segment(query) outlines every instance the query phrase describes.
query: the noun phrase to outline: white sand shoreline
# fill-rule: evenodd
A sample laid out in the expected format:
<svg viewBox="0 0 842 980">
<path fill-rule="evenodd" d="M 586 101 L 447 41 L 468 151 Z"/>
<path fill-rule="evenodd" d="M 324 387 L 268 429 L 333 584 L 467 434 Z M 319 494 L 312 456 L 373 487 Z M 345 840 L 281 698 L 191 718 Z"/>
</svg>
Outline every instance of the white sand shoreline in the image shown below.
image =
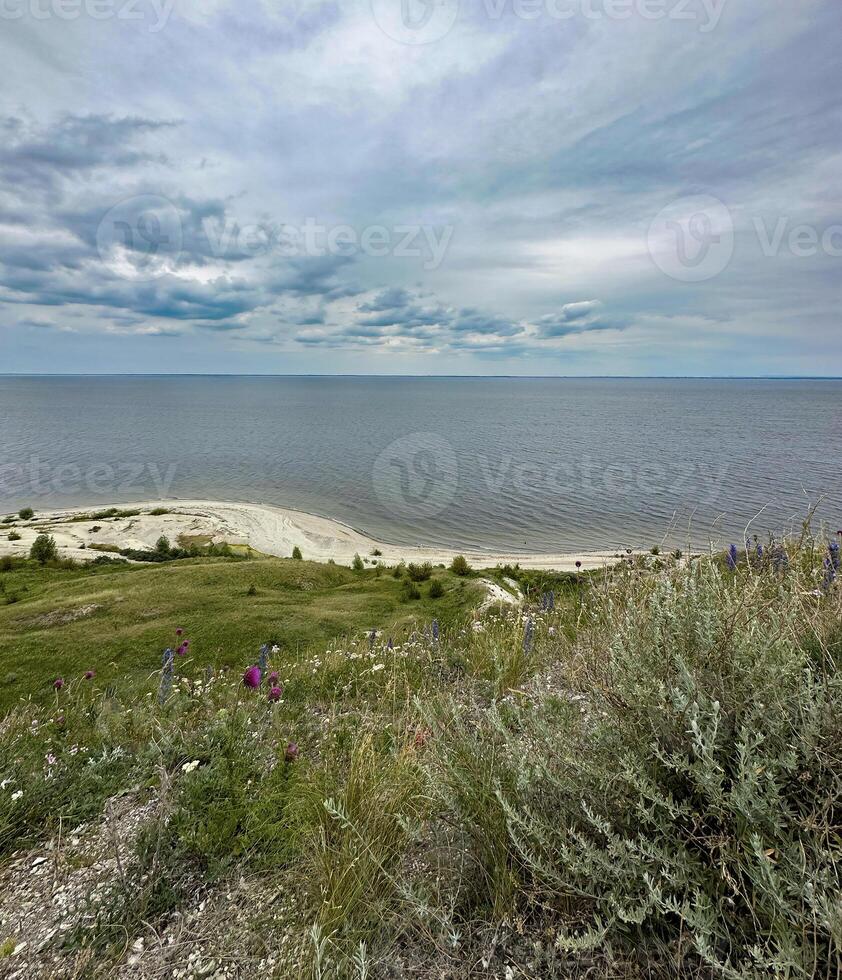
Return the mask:
<svg viewBox="0 0 842 980">
<path fill-rule="evenodd" d="M 335 519 L 272 505 L 195 499 L 167 499 L 37 511 L 32 521 L 0 526 L 0 554 L 26 555 L 36 535 L 45 530 L 53 535 L 63 556 L 89 561 L 99 553 L 91 544 L 141 549 L 153 547 L 161 535 L 167 536 L 174 545 L 180 535 L 205 535 L 215 542 L 249 546 L 264 554 L 288 558 L 297 545 L 306 560 L 350 565 L 356 554 L 369 559 L 379 550 L 378 560 L 389 565 L 404 561 L 448 564 L 456 554 L 463 553 L 474 568 L 492 568 L 497 565 L 518 564 L 524 568 L 566 571 L 575 570 L 577 560 L 583 569 L 600 568 L 620 557 L 615 551 L 582 551 L 571 553 L 491 552 L 395 545 L 378 540 Z M 81 521 L 71 518 L 105 510 L 112 506 L 122 511 L 141 510 L 138 516 Z M 16 531 L 22 538 L 15 542 L 7 540 L 9 531 Z M 166 507 L 167 514 L 153 516 L 149 511 Z"/>
</svg>

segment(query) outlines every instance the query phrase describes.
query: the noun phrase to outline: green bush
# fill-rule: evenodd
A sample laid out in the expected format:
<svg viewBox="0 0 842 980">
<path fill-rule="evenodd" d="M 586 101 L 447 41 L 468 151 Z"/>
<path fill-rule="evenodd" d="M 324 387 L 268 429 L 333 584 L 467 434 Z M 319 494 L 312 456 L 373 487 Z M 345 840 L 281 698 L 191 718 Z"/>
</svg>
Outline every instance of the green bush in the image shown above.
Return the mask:
<svg viewBox="0 0 842 980">
<path fill-rule="evenodd" d="M 12 542 L 21 540 L 21 535 L 15 531 L 11 531 L 8 535 L 8 540 Z"/>
<path fill-rule="evenodd" d="M 362 559 L 358 553 L 354 555 L 351 568 L 356 571 L 362 571 L 364 568 L 364 563 Z"/>
<path fill-rule="evenodd" d="M 428 594 L 430 598 L 434 599 L 442 597 L 446 592 L 442 583 L 439 579 L 434 579 L 430 584 Z"/>
<path fill-rule="evenodd" d="M 302 560 L 302 552 L 298 546 L 294 546 L 292 550 L 292 556 L 291 554 L 292 559 L 298 560 Z"/>
<path fill-rule="evenodd" d="M 30 520 L 34 517 L 34 513 L 33 509 L 29 507 L 21 508 L 18 513 L 18 517 L 22 520 Z"/>
<path fill-rule="evenodd" d="M 422 564 L 417 564 L 411 563 L 407 565 L 406 570 L 411 581 L 416 582 L 422 582 L 428 580 L 432 574 L 432 565 L 429 561 Z"/>
<path fill-rule="evenodd" d="M 58 556 L 58 552 L 55 540 L 52 536 L 45 533 L 42 533 L 37 536 L 30 549 L 30 558 L 37 561 L 43 565 L 50 561 L 55 561 Z"/>
<path fill-rule="evenodd" d="M 401 588 L 400 597 L 402 601 L 410 601 L 420 599 L 421 593 L 415 584 L 410 580 L 405 580 Z"/>
<path fill-rule="evenodd" d="M 842 683 L 836 666 L 842 653 L 842 635 L 832 598 L 805 601 L 817 573 L 800 558 L 787 576 L 772 572 L 739 580 L 710 561 L 644 579 L 624 570 L 585 607 L 579 639 L 563 671 L 568 694 L 489 708 L 479 723 L 456 706 L 440 739 L 439 785 L 472 843 L 476 894 L 498 916 L 510 912 L 550 915 L 558 950 L 635 957 L 661 967 L 661 975 L 748 978 L 775 975 L 804 978 L 821 975 L 842 951 L 838 877 L 838 815 L 842 810 Z"/>
<path fill-rule="evenodd" d="M 466 559 L 463 555 L 456 555 L 452 561 L 450 568 L 453 573 L 460 576 L 465 576 L 471 573 L 471 569 Z"/>
<path fill-rule="evenodd" d="M 158 539 L 155 546 L 155 551 L 160 555 L 169 555 L 172 550 L 171 544 L 169 540 L 165 535 L 161 535 Z"/>
</svg>

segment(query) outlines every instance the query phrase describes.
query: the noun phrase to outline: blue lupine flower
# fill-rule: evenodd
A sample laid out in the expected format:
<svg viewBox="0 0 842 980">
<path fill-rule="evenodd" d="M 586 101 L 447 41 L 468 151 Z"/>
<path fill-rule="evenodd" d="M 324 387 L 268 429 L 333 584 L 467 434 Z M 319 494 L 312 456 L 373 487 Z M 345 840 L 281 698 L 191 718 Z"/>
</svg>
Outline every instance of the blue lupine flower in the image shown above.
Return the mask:
<svg viewBox="0 0 842 980">
<path fill-rule="evenodd" d="M 369 645 L 369 649 L 373 649 L 376 639 L 377 633 L 376 629 L 373 629 L 369 632 L 368 637 Z"/>
<path fill-rule="evenodd" d="M 823 562 L 824 574 L 822 584 L 822 590 L 828 592 L 837 576 L 837 570 L 834 566 L 830 557 L 826 557 Z"/>
<path fill-rule="evenodd" d="M 758 558 L 762 558 L 763 556 L 763 547 L 762 545 L 758 543 L 756 547 L 756 553 Z"/>
<path fill-rule="evenodd" d="M 170 647 L 163 652 L 162 663 L 161 678 L 159 683 L 158 700 L 159 704 L 163 704 L 169 696 L 173 684 L 174 664 L 174 652 Z"/>
<path fill-rule="evenodd" d="M 268 655 L 270 648 L 270 643 L 266 643 L 261 646 L 259 653 L 258 665 L 262 674 L 266 672 L 267 667 Z"/>
<path fill-rule="evenodd" d="M 523 644 L 523 649 L 525 653 L 529 654 L 532 649 L 534 638 L 534 624 L 532 618 L 528 617 L 524 627 Z"/>
<path fill-rule="evenodd" d="M 736 570 L 738 559 L 738 554 L 736 545 L 732 543 L 729 547 L 726 557 L 727 567 L 732 571 Z"/>
<path fill-rule="evenodd" d="M 392 650 L 394 649 L 394 644 L 391 635 L 388 639 L 387 645 L 387 649 L 391 651 Z"/>
<path fill-rule="evenodd" d="M 437 620 L 433 620 L 432 625 L 432 636 L 434 642 L 438 642 L 439 638 L 439 624 Z"/>
<path fill-rule="evenodd" d="M 838 542 L 832 542 L 828 545 L 829 557 L 832 566 L 835 571 L 839 571 L 840 567 L 840 548 Z"/>
</svg>

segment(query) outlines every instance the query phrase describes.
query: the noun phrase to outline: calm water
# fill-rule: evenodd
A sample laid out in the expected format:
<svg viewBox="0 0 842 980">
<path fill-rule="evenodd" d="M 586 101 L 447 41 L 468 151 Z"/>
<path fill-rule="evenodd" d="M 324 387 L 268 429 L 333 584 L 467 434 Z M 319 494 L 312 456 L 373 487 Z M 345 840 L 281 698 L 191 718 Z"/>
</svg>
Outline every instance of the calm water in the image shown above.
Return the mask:
<svg viewBox="0 0 842 980">
<path fill-rule="evenodd" d="M 728 541 L 762 510 L 751 527 L 759 533 L 790 528 L 822 494 L 818 517 L 842 528 L 842 381 L 312 378 L 0 378 L 0 508 L 53 507 L 171 497 L 203 497 L 278 504 L 335 517 L 383 539 L 404 545 L 425 542 L 457 547 L 546 551 L 687 542 Z"/>
</svg>

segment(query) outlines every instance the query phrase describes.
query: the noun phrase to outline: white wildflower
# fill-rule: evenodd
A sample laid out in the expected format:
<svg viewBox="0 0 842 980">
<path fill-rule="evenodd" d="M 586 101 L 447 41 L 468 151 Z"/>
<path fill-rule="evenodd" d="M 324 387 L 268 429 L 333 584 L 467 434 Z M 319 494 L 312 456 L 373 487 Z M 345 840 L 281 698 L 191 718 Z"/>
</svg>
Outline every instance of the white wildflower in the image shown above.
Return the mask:
<svg viewBox="0 0 842 980">
<path fill-rule="evenodd" d="M 188 773 L 193 772 L 200 764 L 199 760 L 193 760 L 183 764 L 181 768 L 183 772 Z"/>
</svg>

